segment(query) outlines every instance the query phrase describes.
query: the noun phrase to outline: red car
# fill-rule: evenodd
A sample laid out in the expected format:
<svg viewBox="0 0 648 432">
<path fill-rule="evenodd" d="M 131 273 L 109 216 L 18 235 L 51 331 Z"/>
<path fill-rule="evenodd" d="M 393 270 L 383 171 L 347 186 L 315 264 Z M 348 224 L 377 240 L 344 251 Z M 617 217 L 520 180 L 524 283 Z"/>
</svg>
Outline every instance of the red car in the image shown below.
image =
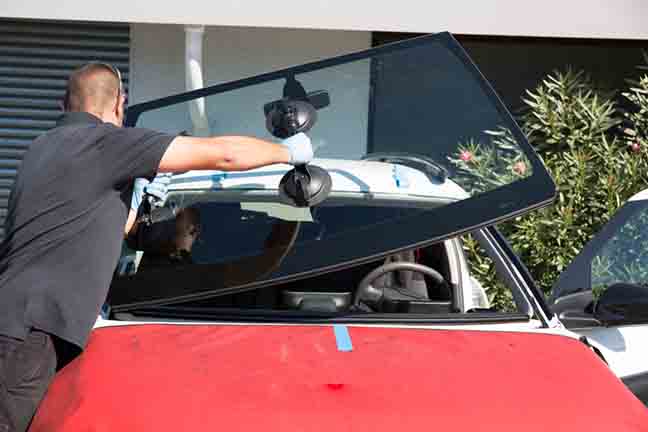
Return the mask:
<svg viewBox="0 0 648 432">
<path fill-rule="evenodd" d="M 164 207 L 144 209 L 141 234 L 124 249 L 106 304 L 85 352 L 59 372 L 32 424 L 31 431 L 381 431 L 482 430 L 505 431 L 648 431 L 648 410 L 610 370 L 588 343 L 562 327 L 505 241 L 490 226 L 552 202 L 556 190 L 552 180 L 505 107 L 453 37 L 442 33 L 248 78 L 130 107 L 127 123 L 173 132 L 193 131 L 196 124 L 208 124 L 212 134 L 249 134 L 270 139 L 304 131 L 311 136 L 320 162 L 291 171 L 283 165 L 245 173 L 194 172 L 176 176 Z M 473 235 L 495 260 L 480 259 L 470 265 L 491 266 L 509 290 L 506 298 L 496 298 L 449 258 L 464 253 L 456 237 Z M 453 161 L 470 162 L 477 148 L 489 158 L 486 173 L 468 173 Z M 189 108 L 199 100 L 206 107 L 203 113 Z"/>
</svg>

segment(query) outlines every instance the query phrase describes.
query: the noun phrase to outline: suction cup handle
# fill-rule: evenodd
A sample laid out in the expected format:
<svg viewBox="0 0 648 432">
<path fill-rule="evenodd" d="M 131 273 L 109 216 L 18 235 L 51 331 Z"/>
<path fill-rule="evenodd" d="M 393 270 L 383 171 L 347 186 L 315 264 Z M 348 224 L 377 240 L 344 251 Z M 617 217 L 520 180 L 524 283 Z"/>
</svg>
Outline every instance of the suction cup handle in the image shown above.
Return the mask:
<svg viewBox="0 0 648 432">
<path fill-rule="evenodd" d="M 311 177 L 306 164 L 302 164 L 300 165 L 296 165 L 294 169 L 295 173 L 294 177 L 295 191 L 295 202 L 300 206 L 307 206 L 310 198 L 310 194 L 308 189 L 311 179 Z"/>
</svg>

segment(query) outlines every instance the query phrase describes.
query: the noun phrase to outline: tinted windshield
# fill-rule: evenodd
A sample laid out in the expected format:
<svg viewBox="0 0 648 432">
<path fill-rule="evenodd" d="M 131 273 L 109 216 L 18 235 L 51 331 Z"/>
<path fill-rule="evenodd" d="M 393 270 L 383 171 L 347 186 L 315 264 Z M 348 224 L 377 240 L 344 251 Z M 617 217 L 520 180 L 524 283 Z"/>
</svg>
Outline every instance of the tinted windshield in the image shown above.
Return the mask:
<svg viewBox="0 0 648 432">
<path fill-rule="evenodd" d="M 251 135 L 275 141 L 266 115 L 278 102 L 302 98 L 317 109 L 317 119 L 308 133 L 315 147 L 315 163 L 325 168 L 334 179 L 330 198 L 307 215 L 279 216 L 280 210 L 267 211 L 260 203 L 278 202 L 277 184 L 289 167 L 280 165 L 249 173 L 189 173 L 175 179 L 175 202 L 167 205 L 194 209 L 201 221 L 210 220 L 209 227 L 201 235 L 211 251 L 201 250 L 201 239 L 192 247 L 190 275 L 209 273 L 205 265 L 237 265 L 234 261 L 247 256 L 274 262 L 272 266 L 241 279 L 218 276 L 190 285 L 138 294 L 134 297 L 113 295 L 121 304 L 190 295 L 282 280 L 339 266 L 369 261 L 416 244 L 426 244 L 502 219 L 547 202 L 553 195 L 553 182 L 500 101 L 454 39 L 449 34 L 440 34 L 301 66 L 133 106 L 129 109 L 127 124 L 169 132 L 196 135 Z M 298 221 L 299 225 L 289 243 L 283 237 L 278 249 L 266 241 L 279 224 Z M 130 275 L 113 285 L 138 284 L 137 275 Z"/>
<path fill-rule="evenodd" d="M 616 283 L 648 284 L 648 201 L 644 199 L 627 202 L 604 227 L 585 247 L 570 266 L 562 273 L 554 288 L 552 295 L 554 299 L 578 292 L 592 290 L 596 298 L 609 286 Z"/>
</svg>

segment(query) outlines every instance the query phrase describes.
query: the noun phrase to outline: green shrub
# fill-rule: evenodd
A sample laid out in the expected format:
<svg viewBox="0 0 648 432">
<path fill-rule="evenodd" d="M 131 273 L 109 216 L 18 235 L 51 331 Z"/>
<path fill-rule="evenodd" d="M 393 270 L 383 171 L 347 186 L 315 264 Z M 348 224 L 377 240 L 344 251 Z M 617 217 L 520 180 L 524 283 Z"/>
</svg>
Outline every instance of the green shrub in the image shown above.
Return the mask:
<svg viewBox="0 0 648 432">
<path fill-rule="evenodd" d="M 534 91 L 530 91 L 525 102 L 529 109 L 520 120 L 530 142 L 540 154 L 557 185 L 558 197 L 552 206 L 516 219 L 505 230 L 516 251 L 527 265 L 545 293 L 549 292 L 558 275 L 573 259 L 586 243 L 630 196 L 648 186 L 648 152 L 644 141 L 639 141 L 635 138 L 647 130 L 637 131 L 637 124 L 648 125 L 648 105 L 641 99 L 648 87 L 638 87 L 622 94 L 629 102 L 644 102 L 644 107 L 636 105 L 632 112 L 621 112 L 612 99 L 596 91 L 585 74 L 568 71 L 564 73 L 555 73 L 543 81 Z M 621 136 L 618 126 L 624 116 L 630 125 Z M 644 85 L 648 85 L 648 77 L 643 78 Z M 635 139 L 629 138 L 634 133 Z"/>
<path fill-rule="evenodd" d="M 548 293 L 560 272 L 569 264 L 586 243 L 630 196 L 648 186 L 648 75 L 644 74 L 622 93 L 623 103 L 628 109 L 622 110 L 612 97 L 596 90 L 585 73 L 569 70 L 550 74 L 534 90 L 528 91 L 524 101 L 527 109 L 519 118 L 522 129 L 543 160 L 557 185 L 558 195 L 554 205 L 517 218 L 500 226 L 503 231 L 544 292 Z M 491 285 L 497 289 L 492 301 L 503 305 L 510 298 L 493 279 Z M 476 153 L 476 159 L 489 160 L 480 148 L 463 146 Z M 480 175 L 487 181 L 488 174 L 473 167 L 472 175 Z M 474 257 L 473 245 L 466 245 L 468 254 Z M 471 167 L 459 166 L 458 158 L 453 159 L 454 164 L 469 171 Z"/>
<path fill-rule="evenodd" d="M 630 87 L 627 91 L 623 92 L 623 97 L 630 103 L 631 108 L 623 111 L 625 123 L 624 134 L 623 138 L 626 144 L 634 151 L 645 150 L 648 145 L 648 75 L 644 74 L 637 80 L 630 81 Z M 648 65 L 648 56 L 644 55 L 644 60 Z M 639 66 L 643 70 L 648 70 L 648 66 Z"/>
<path fill-rule="evenodd" d="M 488 143 L 481 143 L 473 139 L 459 145 L 457 157 L 449 157 L 450 162 L 456 167 L 456 173 L 453 180 L 472 195 L 488 191 L 515 181 L 530 175 L 530 164 L 524 154 L 519 150 L 519 146 L 511 131 L 506 128 L 501 127 L 494 131 L 487 130 L 483 132 L 490 138 Z"/>
</svg>

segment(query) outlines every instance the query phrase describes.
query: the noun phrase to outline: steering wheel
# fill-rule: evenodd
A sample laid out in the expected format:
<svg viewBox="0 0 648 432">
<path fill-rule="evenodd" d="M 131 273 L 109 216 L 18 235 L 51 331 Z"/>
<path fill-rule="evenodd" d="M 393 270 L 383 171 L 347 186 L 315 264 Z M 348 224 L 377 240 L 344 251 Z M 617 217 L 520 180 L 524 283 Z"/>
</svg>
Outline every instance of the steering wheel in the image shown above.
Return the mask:
<svg viewBox="0 0 648 432">
<path fill-rule="evenodd" d="M 398 261 L 381 265 L 365 276 L 359 284 L 354 299 L 354 306 L 358 307 L 361 300 L 377 303 L 383 298 L 384 294 L 383 289 L 376 288 L 372 285 L 378 277 L 390 272 L 402 270 L 411 271 L 421 273 L 431 278 L 435 284 L 442 284 L 446 282 L 442 275 L 437 271 L 427 266 L 417 263 L 402 261 Z"/>
</svg>

